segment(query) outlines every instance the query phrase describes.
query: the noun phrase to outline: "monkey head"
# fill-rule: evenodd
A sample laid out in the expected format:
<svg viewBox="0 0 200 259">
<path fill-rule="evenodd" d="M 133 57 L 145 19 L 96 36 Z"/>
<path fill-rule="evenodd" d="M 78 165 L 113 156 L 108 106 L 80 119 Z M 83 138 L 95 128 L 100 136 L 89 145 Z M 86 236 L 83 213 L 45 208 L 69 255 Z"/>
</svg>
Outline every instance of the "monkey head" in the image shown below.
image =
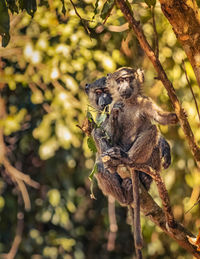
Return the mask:
<svg viewBox="0 0 200 259">
<path fill-rule="evenodd" d="M 108 88 L 107 89 L 106 82 L 106 77 L 103 77 L 99 79 L 90 84 L 86 84 L 85 87 L 85 91 L 88 96 L 89 100 L 93 107 L 94 107 L 98 110 L 100 110 L 102 111 L 106 106 L 112 102 L 112 98 Z"/>
<path fill-rule="evenodd" d="M 144 79 L 144 74 L 142 70 L 140 69 L 135 70 L 135 69 L 128 67 L 122 67 L 113 73 L 108 75 L 107 77 L 106 84 L 108 87 L 110 91 L 112 96 L 116 99 L 120 98 L 125 99 L 136 96 L 141 93 L 141 83 L 143 83 Z"/>
</svg>

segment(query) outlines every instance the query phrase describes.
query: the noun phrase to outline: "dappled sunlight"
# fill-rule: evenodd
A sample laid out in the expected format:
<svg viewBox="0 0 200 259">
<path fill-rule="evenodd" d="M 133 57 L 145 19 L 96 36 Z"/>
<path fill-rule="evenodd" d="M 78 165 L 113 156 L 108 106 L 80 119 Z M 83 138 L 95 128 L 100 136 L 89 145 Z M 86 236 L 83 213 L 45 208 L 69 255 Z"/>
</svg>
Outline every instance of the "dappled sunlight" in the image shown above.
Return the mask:
<svg viewBox="0 0 200 259">
<path fill-rule="evenodd" d="M 33 18 L 25 12 L 11 15 L 10 42 L 6 48 L 0 47 L 0 76 L 1 99 L 5 100 L 5 110 L 0 118 L 0 133 L 4 132 L 0 144 L 0 220 L 0 257 L 11 249 L 17 228 L 22 232 L 20 235 L 21 241 L 16 258 L 24 259 L 28 258 L 35 259 L 48 258 L 52 259 L 117 258 L 132 258 L 134 250 L 131 231 L 127 223 L 125 208 L 116 203 L 116 214 L 118 229 L 114 252 L 107 252 L 106 247 L 109 232 L 109 224 L 107 200 L 97 186 L 96 181 L 90 182 L 88 176 L 95 168 L 95 155 L 88 143 L 88 138 L 81 129 L 87 110 L 96 118 L 97 112 L 90 104 L 85 92 L 85 86 L 123 66 L 144 69 L 144 81 L 142 92 L 153 99 L 159 106 L 168 111 L 173 110 L 169 96 L 154 68 L 142 50 L 134 34 L 129 27 L 120 10 L 114 7 L 109 17 L 104 16 L 99 12 L 107 1 L 77 0 L 48 0 L 38 6 Z M 185 134 L 179 124 L 175 126 L 167 125 L 158 125 L 160 132 L 171 146 L 172 164 L 167 170 L 162 170 L 161 174 L 168 190 L 175 217 L 195 234 L 200 226 L 198 201 L 200 194 L 200 174 L 186 140 Z M 163 14 L 157 1 L 154 11 L 159 42 L 159 58 L 186 112 L 196 140 L 200 143 L 200 123 L 195 102 L 186 78 L 187 74 L 199 107 L 200 93 L 193 70 L 170 25 Z M 190 255 L 186 254 L 173 240 L 169 238 L 153 223 L 142 215 L 141 223 L 145 244 L 143 250 L 145 258 L 168 258 L 189 259 Z M 129 1 L 151 47 L 156 50 L 155 31 L 152 20 L 152 8 L 147 6 L 146 1 L 134 1 Z M 162 206 L 156 186 L 153 182 L 149 193 L 157 203 Z M 20 180 L 16 180 L 11 173 L 16 169 Z M 195 58 L 198 64 L 200 59 L 197 54 Z M 62 3 L 65 3 L 66 14 L 64 12 Z M 95 196 L 96 200 L 90 198 L 91 194 Z M 186 73 L 183 68 L 183 61 L 185 65 Z M 24 223 L 19 225 L 20 219 Z"/>
</svg>

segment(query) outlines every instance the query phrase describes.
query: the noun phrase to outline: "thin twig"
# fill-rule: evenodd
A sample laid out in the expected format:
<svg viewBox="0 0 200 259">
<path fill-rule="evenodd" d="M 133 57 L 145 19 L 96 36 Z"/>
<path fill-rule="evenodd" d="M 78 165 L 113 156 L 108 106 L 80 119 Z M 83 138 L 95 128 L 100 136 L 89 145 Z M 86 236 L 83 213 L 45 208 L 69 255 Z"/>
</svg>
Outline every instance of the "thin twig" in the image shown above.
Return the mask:
<svg viewBox="0 0 200 259">
<path fill-rule="evenodd" d="M 182 60 L 182 67 L 184 71 L 188 85 L 192 94 L 195 104 L 197 112 L 199 119 L 200 122 L 200 114 L 198 106 L 195 95 L 194 94 L 192 87 L 187 74 L 185 66 L 184 60 Z"/>
<path fill-rule="evenodd" d="M 25 209 L 26 211 L 30 211 L 31 209 L 31 204 L 29 195 L 26 187 L 23 181 L 16 179 L 15 179 L 18 185 L 20 192 L 21 192 L 24 203 Z"/>
<path fill-rule="evenodd" d="M 27 184 L 34 188 L 38 189 L 40 185 L 35 181 L 30 178 L 30 176 L 23 173 L 11 165 L 7 158 L 4 157 L 3 162 L 3 164 L 8 173 L 14 177 L 15 178 L 19 180 L 21 180 L 25 182 Z"/>
<path fill-rule="evenodd" d="M 191 208 L 190 208 L 184 213 L 186 214 L 190 212 L 195 206 L 199 204 L 200 200 L 200 196 L 197 201 L 193 204 Z"/>
<path fill-rule="evenodd" d="M 157 30 L 156 26 L 155 17 L 155 6 L 152 6 L 151 9 L 153 21 L 154 36 L 155 52 L 156 58 L 159 59 L 159 43 Z"/>
<path fill-rule="evenodd" d="M 16 255 L 20 244 L 22 239 L 22 235 L 24 227 L 24 214 L 22 212 L 18 212 L 17 217 L 18 221 L 17 222 L 16 234 L 10 250 L 8 253 L 9 254 L 2 254 L 1 253 L 0 258 L 7 259 L 14 259 Z"/>
<path fill-rule="evenodd" d="M 72 0 L 70 0 L 71 3 L 77 16 L 79 17 L 84 28 L 86 32 L 90 35 L 90 32 L 88 28 L 85 23 L 86 22 L 88 22 L 86 20 L 81 17 L 77 10 L 75 5 Z"/>
<path fill-rule="evenodd" d="M 170 202 L 169 196 L 167 190 L 163 181 L 158 171 L 157 173 L 154 169 L 147 165 L 136 164 L 132 164 L 130 165 L 129 166 L 129 170 L 131 171 L 134 169 L 138 171 L 144 172 L 152 177 L 153 179 L 156 183 L 158 189 L 159 195 L 161 199 L 166 219 L 167 224 L 171 230 L 172 231 L 175 226 L 175 222 L 171 207 Z"/>
<path fill-rule="evenodd" d="M 115 200 L 112 196 L 108 196 L 108 211 L 109 221 L 110 229 L 108 237 L 107 248 L 108 251 L 113 251 L 115 249 L 115 245 L 116 235 L 118 228 L 116 219 L 115 208 Z"/>
<path fill-rule="evenodd" d="M 3 129 L 4 128 L 0 127 L 0 162 L 4 167 L 7 173 L 13 182 L 17 183 L 18 186 L 22 195 L 24 201 L 25 207 L 26 210 L 30 210 L 31 206 L 30 200 L 28 192 L 24 183 L 25 183 L 33 187 L 34 188 L 39 188 L 40 184 L 33 180 L 32 180 L 30 176 L 23 173 L 11 165 L 11 164 L 7 157 L 6 146 L 4 140 L 3 133 Z M 4 100 L 1 96 L 0 99 L 0 119 L 5 119 L 6 115 L 5 106 L 5 104 Z"/>
</svg>

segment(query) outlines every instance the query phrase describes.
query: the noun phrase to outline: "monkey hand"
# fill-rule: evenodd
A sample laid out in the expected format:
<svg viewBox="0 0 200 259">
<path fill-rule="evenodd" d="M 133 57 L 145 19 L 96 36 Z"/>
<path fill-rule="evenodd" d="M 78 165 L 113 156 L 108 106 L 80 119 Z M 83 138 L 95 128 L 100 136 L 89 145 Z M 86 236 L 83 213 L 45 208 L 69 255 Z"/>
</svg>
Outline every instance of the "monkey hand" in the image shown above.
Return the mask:
<svg viewBox="0 0 200 259">
<path fill-rule="evenodd" d="M 113 107 L 111 112 L 113 115 L 115 119 L 118 115 L 120 111 L 121 113 L 123 110 L 124 104 L 121 102 L 116 102 Z"/>
<path fill-rule="evenodd" d="M 177 124 L 179 120 L 178 119 L 177 115 L 174 113 L 170 113 L 168 116 L 169 125 L 170 124 Z"/>
<path fill-rule="evenodd" d="M 118 159 L 120 160 L 122 158 L 126 158 L 128 157 L 127 153 L 123 151 L 123 150 L 118 147 L 113 147 L 107 150 L 107 151 L 102 154 L 102 157 L 108 156 L 109 157 L 112 159 Z"/>
</svg>

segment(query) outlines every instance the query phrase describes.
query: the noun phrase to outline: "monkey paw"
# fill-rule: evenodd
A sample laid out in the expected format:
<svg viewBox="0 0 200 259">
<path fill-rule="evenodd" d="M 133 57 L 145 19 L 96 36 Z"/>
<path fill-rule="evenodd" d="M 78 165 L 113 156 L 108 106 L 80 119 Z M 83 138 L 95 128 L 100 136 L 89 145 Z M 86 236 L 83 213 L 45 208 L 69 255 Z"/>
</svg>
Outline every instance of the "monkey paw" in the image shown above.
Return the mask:
<svg viewBox="0 0 200 259">
<path fill-rule="evenodd" d="M 120 112 L 124 111 L 123 110 L 124 104 L 122 102 L 118 102 L 116 103 L 115 103 L 112 109 L 112 114 L 116 117 L 119 113 Z"/>
<path fill-rule="evenodd" d="M 169 123 L 172 124 L 177 124 L 179 120 L 178 119 L 177 115 L 174 113 L 170 113 L 169 116 Z"/>
<path fill-rule="evenodd" d="M 124 157 L 127 157 L 127 154 L 122 150 L 118 147 L 113 147 L 109 149 L 101 155 L 103 156 L 102 157 L 108 156 L 112 158 L 110 159 L 120 159 Z"/>
</svg>

